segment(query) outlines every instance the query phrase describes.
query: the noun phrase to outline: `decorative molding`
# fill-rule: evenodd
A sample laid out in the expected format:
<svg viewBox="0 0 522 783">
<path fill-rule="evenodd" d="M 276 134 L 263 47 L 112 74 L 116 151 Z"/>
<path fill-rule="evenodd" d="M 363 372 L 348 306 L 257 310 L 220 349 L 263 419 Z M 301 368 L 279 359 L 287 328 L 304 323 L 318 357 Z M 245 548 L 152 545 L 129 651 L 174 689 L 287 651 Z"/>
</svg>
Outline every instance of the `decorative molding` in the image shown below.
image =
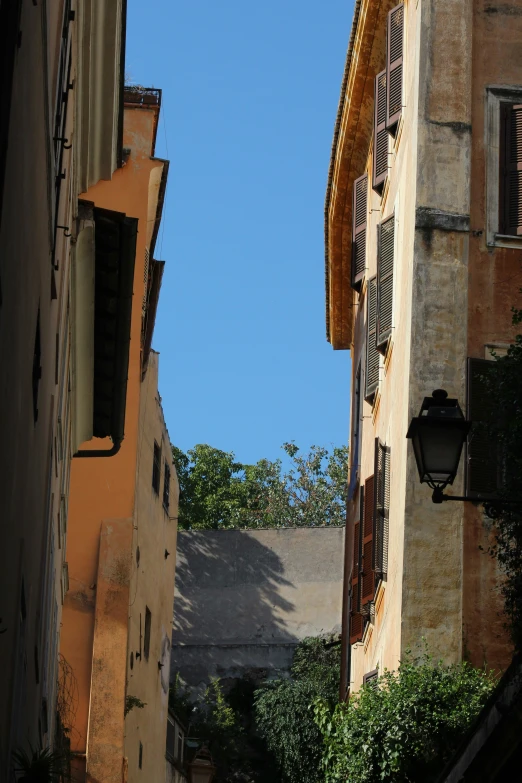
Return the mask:
<svg viewBox="0 0 522 783">
<path fill-rule="evenodd" d="M 423 207 L 421 206 L 416 208 L 415 225 L 416 229 L 441 230 L 446 231 L 469 232 L 470 228 L 470 215 L 454 213 L 447 211 L 429 207 Z"/>
</svg>

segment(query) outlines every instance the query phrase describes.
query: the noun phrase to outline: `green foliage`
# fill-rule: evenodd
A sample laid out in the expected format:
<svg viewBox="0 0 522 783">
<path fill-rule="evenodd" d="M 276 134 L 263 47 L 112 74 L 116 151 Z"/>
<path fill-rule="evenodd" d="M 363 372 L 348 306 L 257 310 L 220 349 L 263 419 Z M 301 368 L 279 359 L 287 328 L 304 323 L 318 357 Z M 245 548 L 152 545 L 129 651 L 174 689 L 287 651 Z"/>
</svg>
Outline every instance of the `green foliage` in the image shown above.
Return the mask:
<svg viewBox="0 0 522 783">
<path fill-rule="evenodd" d="M 13 759 L 16 766 L 16 770 L 24 773 L 25 780 L 35 783 L 54 783 L 58 781 L 59 777 L 66 770 L 67 759 L 61 754 L 51 750 L 50 748 L 36 748 L 29 744 L 29 751 L 19 748 L 13 752 Z"/>
<path fill-rule="evenodd" d="M 516 649 L 522 650 L 522 446 L 522 334 L 518 334 L 504 357 L 496 356 L 495 374 L 485 374 L 483 379 L 487 392 L 500 416 L 489 428 L 492 441 L 497 441 L 502 483 L 501 495 L 507 498 L 519 498 L 520 502 L 513 505 L 506 504 L 500 511 L 495 521 L 494 532 L 495 542 L 489 553 L 497 557 L 505 576 L 501 588 L 512 639 Z M 512 308 L 514 326 L 522 324 L 522 310 Z"/>
<path fill-rule="evenodd" d="M 338 697 L 340 658 L 340 646 L 321 638 L 310 638 L 303 641 L 297 648 L 294 656 L 290 679 L 268 682 L 255 693 L 255 713 L 257 729 L 276 758 L 283 783 L 318 783 L 324 779 L 321 770 L 322 736 L 310 706 L 320 697 L 325 708 L 332 709 Z"/>
<path fill-rule="evenodd" d="M 224 452 L 204 444 L 197 445 L 186 453 L 173 446 L 173 457 L 180 485 L 179 524 L 186 529 L 204 529 L 344 525 L 348 452 L 346 447 L 335 447 L 331 452 L 325 448 L 313 446 L 307 454 L 301 455 L 298 447 L 292 443 L 285 443 L 282 448 L 291 461 L 289 470 L 283 473 L 281 460 L 261 460 L 254 465 L 248 465 L 237 462 L 232 452 Z"/>
<path fill-rule="evenodd" d="M 333 710 L 329 704 L 319 700 L 315 703 L 315 718 L 324 738 L 323 761 L 323 780 L 327 783 L 350 781 L 354 783 L 431 783 L 436 780 L 446 762 L 456 749 L 466 730 L 480 711 L 495 685 L 495 678 L 488 672 L 474 669 L 467 662 L 446 667 L 440 662 L 436 664 L 426 655 L 414 661 L 408 654 L 402 662 L 397 673 L 385 671 L 376 683 L 366 685 L 346 704 L 338 704 Z"/>
<path fill-rule="evenodd" d="M 124 715 L 125 717 L 134 708 L 142 709 L 147 705 L 137 697 L 131 695 L 127 695 L 125 700 Z"/>
<path fill-rule="evenodd" d="M 226 701 L 218 679 L 214 677 L 207 689 L 202 703 L 196 706 L 192 714 L 190 732 L 191 736 L 201 739 L 202 743 L 206 744 L 210 751 L 217 769 L 216 775 L 214 779 L 215 783 L 231 783 L 235 781 L 247 783 L 253 783 L 255 779 L 250 768 L 247 738 L 238 715 Z"/>
</svg>

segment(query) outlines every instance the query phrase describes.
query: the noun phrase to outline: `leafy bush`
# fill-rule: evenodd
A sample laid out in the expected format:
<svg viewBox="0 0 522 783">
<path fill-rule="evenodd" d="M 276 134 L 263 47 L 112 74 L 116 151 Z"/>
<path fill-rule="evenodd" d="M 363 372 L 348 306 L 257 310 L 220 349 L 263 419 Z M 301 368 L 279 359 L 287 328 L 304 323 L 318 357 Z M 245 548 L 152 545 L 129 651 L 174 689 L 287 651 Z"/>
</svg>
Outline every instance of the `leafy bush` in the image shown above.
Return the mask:
<svg viewBox="0 0 522 783">
<path fill-rule="evenodd" d="M 332 709 L 338 697 L 340 658 L 340 646 L 322 638 L 309 638 L 300 643 L 295 652 L 291 672 L 291 679 L 268 682 L 255 693 L 255 713 L 257 729 L 276 758 L 284 783 L 318 783 L 324 779 L 321 772 L 322 736 L 310 707 L 319 696 L 326 709 Z"/>
<path fill-rule="evenodd" d="M 414 661 L 408 654 L 400 665 L 397 673 L 385 671 L 376 683 L 364 685 L 347 704 L 338 704 L 333 711 L 328 703 L 319 700 L 314 707 L 315 719 L 324 739 L 323 752 L 323 780 L 329 783 L 348 780 L 352 783 L 429 783 L 436 780 L 446 762 L 456 749 L 467 728 L 478 714 L 496 684 L 492 673 L 472 668 L 467 662 L 448 666 L 440 662 L 436 664 L 426 655 Z"/>
</svg>

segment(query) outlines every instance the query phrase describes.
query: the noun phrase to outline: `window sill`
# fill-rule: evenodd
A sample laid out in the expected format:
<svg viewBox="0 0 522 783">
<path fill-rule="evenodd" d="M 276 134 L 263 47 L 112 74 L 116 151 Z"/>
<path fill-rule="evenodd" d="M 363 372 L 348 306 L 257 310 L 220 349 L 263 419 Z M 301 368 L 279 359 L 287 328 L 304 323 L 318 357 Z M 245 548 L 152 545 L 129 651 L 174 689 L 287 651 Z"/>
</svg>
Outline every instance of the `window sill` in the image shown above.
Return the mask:
<svg viewBox="0 0 522 783">
<path fill-rule="evenodd" d="M 522 236 L 506 235 L 496 233 L 492 236 L 494 237 L 488 241 L 488 246 L 495 247 L 500 247 L 512 249 L 522 249 Z"/>
</svg>

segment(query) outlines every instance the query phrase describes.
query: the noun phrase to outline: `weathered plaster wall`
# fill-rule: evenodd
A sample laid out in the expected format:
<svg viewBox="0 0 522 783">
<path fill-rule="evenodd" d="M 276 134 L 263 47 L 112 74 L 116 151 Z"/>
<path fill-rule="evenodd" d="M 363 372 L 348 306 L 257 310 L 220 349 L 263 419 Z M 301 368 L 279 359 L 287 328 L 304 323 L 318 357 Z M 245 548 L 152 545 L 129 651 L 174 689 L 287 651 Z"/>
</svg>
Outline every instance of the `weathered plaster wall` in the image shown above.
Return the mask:
<svg viewBox="0 0 522 783">
<path fill-rule="evenodd" d="M 142 385 L 140 405 L 139 446 L 136 474 L 136 502 L 130 563 L 131 567 L 128 633 L 128 643 L 124 653 L 126 660 L 122 667 L 127 676 L 126 693 L 138 698 L 147 705 L 142 709 L 136 708 L 130 711 L 125 720 L 125 755 L 128 767 L 128 783 L 142 780 L 159 781 L 164 776 L 172 625 L 172 604 L 174 593 L 178 503 L 179 490 L 168 433 L 165 424 L 158 389 L 158 375 L 159 355 L 152 350 L 149 359 L 147 372 Z M 154 441 L 161 445 L 162 457 L 159 496 L 152 488 Z M 149 659 L 145 658 L 143 641 L 146 606 L 152 614 Z M 171 473 L 169 511 L 163 507 L 165 463 L 169 465 Z M 138 765 L 140 741 L 143 747 L 141 770 Z"/>
<path fill-rule="evenodd" d="M 235 678 L 249 672 L 260 678 L 288 672 L 296 644 L 305 637 L 340 632 L 344 535 L 344 528 L 314 528 L 306 529 L 207 531 L 179 531 L 178 542 L 171 677 L 178 671 L 191 688 L 208 683 L 210 677 Z"/>
<path fill-rule="evenodd" d="M 0 376 L 0 589 L 2 597 L 0 615 L 0 780 L 11 779 L 10 752 L 18 745 L 50 743 L 54 728 L 54 708 L 49 708 L 46 732 L 43 704 L 55 705 L 58 645 L 64 584 L 65 524 L 71 453 L 68 422 L 71 403 L 69 379 L 69 337 L 70 239 L 58 229 L 53 259 L 53 222 L 55 206 L 54 151 L 51 128 L 54 118 L 59 51 L 54 30 L 63 14 L 63 0 L 36 6 L 20 2 L 20 38 L 15 44 L 15 53 L 5 172 L 0 231 L 0 353 L 2 365 Z M 75 199 L 71 150 L 64 150 L 63 162 L 64 177 L 58 223 L 70 226 Z M 38 312 L 40 316 L 41 370 L 37 398 L 38 416 L 36 424 L 33 417 L 32 373 Z M 70 93 L 66 135 L 74 133 L 74 96 Z M 72 25 L 72 80 L 76 79 L 76 32 Z M 8 112 L 7 95 L 2 95 L 2 113 Z"/>
</svg>

